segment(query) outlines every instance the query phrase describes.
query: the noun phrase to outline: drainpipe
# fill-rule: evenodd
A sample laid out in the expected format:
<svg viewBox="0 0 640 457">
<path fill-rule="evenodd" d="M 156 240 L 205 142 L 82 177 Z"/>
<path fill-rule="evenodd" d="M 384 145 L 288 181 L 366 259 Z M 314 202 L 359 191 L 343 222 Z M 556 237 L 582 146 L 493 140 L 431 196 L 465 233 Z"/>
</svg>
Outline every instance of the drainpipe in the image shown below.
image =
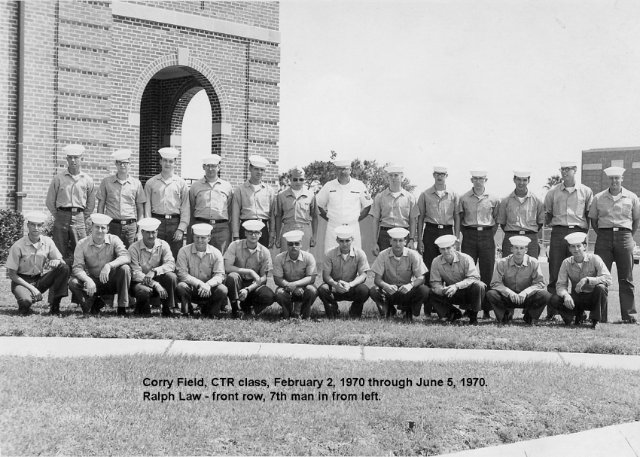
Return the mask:
<svg viewBox="0 0 640 457">
<path fill-rule="evenodd" d="M 18 72 L 17 83 L 18 87 L 17 98 L 17 113 L 16 128 L 17 132 L 16 151 L 16 186 L 14 194 L 16 211 L 22 212 L 22 204 L 26 194 L 23 190 L 23 152 L 24 130 L 24 70 L 25 26 L 25 1 L 18 1 L 19 8 L 18 13 Z"/>
</svg>

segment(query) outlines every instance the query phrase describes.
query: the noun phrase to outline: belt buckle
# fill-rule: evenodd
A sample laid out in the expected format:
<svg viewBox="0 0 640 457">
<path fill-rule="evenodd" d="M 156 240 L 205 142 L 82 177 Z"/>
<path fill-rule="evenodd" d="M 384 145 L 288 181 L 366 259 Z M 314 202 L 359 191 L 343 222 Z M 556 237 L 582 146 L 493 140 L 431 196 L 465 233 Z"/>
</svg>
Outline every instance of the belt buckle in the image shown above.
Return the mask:
<svg viewBox="0 0 640 457">
<path fill-rule="evenodd" d="M 74 207 L 73 207 L 70 209 L 72 214 L 75 214 L 79 212 L 79 209 Z"/>
<path fill-rule="evenodd" d="M 483 231 L 484 229 L 484 227 L 477 227 L 477 231 Z"/>
<path fill-rule="evenodd" d="M 568 227 L 569 229 L 573 229 L 577 226 L 573 225 L 569 225 Z"/>
<path fill-rule="evenodd" d="M 166 219 L 172 219 L 171 215 L 169 214 L 165 214 L 164 217 Z"/>
<path fill-rule="evenodd" d="M 442 225 L 438 224 L 437 227 L 438 229 L 442 229 L 445 227 Z"/>
<path fill-rule="evenodd" d="M 518 232 L 519 235 L 523 235 L 526 234 L 526 231 L 522 230 Z"/>
<path fill-rule="evenodd" d="M 613 226 L 612 231 L 616 232 L 620 230 L 620 228 L 618 227 L 614 227 Z"/>
<path fill-rule="evenodd" d="M 214 225 L 216 224 L 216 220 L 214 219 L 210 219 L 209 221 L 210 225 Z"/>
<path fill-rule="evenodd" d="M 120 224 L 123 225 L 127 225 L 128 221 L 127 223 L 127 220 L 120 220 Z"/>
</svg>

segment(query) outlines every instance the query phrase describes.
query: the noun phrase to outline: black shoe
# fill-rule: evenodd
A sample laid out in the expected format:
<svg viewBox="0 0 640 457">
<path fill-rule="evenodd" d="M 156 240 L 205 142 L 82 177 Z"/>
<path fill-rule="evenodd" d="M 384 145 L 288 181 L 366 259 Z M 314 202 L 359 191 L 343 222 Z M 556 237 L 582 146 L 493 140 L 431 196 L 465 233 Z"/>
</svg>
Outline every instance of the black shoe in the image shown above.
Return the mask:
<svg viewBox="0 0 640 457">
<path fill-rule="evenodd" d="M 126 307 L 117 307 L 117 316 L 121 316 L 125 317 L 127 316 Z"/>
<path fill-rule="evenodd" d="M 594 319 L 592 319 L 591 322 L 591 327 L 592 329 L 596 329 L 598 322 L 598 320 Z"/>
<path fill-rule="evenodd" d="M 491 319 L 491 316 L 490 311 L 484 311 L 483 314 L 483 319 Z"/>
<path fill-rule="evenodd" d="M 462 317 L 462 313 L 457 309 L 450 311 L 448 315 L 448 322 L 453 322 L 461 318 Z"/>
<path fill-rule="evenodd" d="M 528 325 L 533 325 L 533 320 L 531 316 L 527 313 L 523 316 L 523 321 Z"/>
<path fill-rule="evenodd" d="M 469 325 L 478 325 L 478 320 L 477 316 L 471 315 L 469 319 Z"/>
<path fill-rule="evenodd" d="M 563 316 L 563 321 L 565 326 L 571 326 L 572 321 L 571 320 L 570 318 L 564 318 Z"/>
<path fill-rule="evenodd" d="M 622 322 L 625 324 L 637 324 L 638 322 L 636 318 L 637 317 L 631 316 L 628 318 L 623 320 Z"/>
<path fill-rule="evenodd" d="M 575 325 L 581 325 L 583 321 L 583 320 L 582 316 L 576 316 L 574 321 Z"/>
</svg>

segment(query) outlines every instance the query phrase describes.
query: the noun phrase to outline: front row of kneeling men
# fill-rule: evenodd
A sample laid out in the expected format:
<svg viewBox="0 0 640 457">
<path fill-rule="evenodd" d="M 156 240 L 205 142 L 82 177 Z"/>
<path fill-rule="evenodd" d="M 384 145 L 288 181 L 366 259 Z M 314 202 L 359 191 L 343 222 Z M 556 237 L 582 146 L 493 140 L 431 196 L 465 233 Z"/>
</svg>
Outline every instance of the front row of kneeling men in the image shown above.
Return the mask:
<svg viewBox="0 0 640 457">
<path fill-rule="evenodd" d="M 26 215 L 28 233 L 11 247 L 6 265 L 20 313 L 28 313 L 32 303 L 42 299 L 42 293 L 48 289 L 51 314 L 59 313 L 60 300 L 71 290 L 73 301 L 81 306 L 83 313 L 96 315 L 104 305 L 101 295 L 118 294 L 117 313 L 125 316 L 130 296 L 135 297 L 135 314 L 151 314 L 151 298 L 158 297 L 162 305 L 162 316 L 172 316 L 178 301 L 182 314 L 193 314 L 195 303 L 203 316 L 218 317 L 230 301 L 232 316 L 259 314 L 276 301 L 282 308 L 283 317 L 308 317 L 318 295 L 329 318 L 339 315 L 338 301 L 351 301 L 349 316 L 360 317 L 364 303 L 371 296 L 382 316 L 388 317 L 400 310 L 410 319 L 419 315 L 423 304 L 426 316 L 434 312 L 452 322 L 466 315 L 474 325 L 484 302 L 493 309 L 498 323 L 510 322 L 515 308 L 523 308 L 523 320 L 530 325 L 538 319 L 546 306 L 561 316 L 566 324 L 581 323 L 588 309 L 593 328 L 607 316 L 607 293 L 612 277 L 600 256 L 586 252 L 586 233 L 576 232 L 565 236 L 572 256 L 562 262 L 554 296 L 547 292 L 538 260 L 526 254 L 530 237 L 510 236 L 512 254 L 497 261 L 489 289 L 481 280 L 472 257 L 455 250 L 456 236 L 445 235 L 435 239 L 441 253 L 431 264 L 430 287 L 424 284 L 427 268 L 418 252 L 405 246 L 409 231 L 401 227 L 388 230 L 392 246 L 381 252 L 370 269 L 365 252 L 351 244 L 354 237 L 350 226 L 339 226 L 335 230 L 338 246 L 328 251 L 321 270 L 324 283 L 316 290 L 316 262 L 312 254 L 301 249 L 302 231 L 294 230 L 283 234 L 288 249 L 272 259 L 269 250 L 258 242 L 264 226 L 263 221 L 251 220 L 243 222 L 245 239 L 232 242 L 224 254 L 209 244 L 212 228 L 209 224 L 195 224 L 193 243 L 181 248 L 175 261 L 168 243 L 156 237 L 160 220 L 147 218 L 140 221 L 142 238 L 126 249 L 118 236 L 107 233 L 111 217 L 98 213 L 91 215 L 92 225 L 90 234 L 76 245 L 71 272 L 52 240 L 40 234 L 46 217 L 41 212 Z M 275 293 L 265 284 L 271 270 L 277 287 Z M 365 284 L 369 269 L 376 275 L 371 290 Z"/>
</svg>

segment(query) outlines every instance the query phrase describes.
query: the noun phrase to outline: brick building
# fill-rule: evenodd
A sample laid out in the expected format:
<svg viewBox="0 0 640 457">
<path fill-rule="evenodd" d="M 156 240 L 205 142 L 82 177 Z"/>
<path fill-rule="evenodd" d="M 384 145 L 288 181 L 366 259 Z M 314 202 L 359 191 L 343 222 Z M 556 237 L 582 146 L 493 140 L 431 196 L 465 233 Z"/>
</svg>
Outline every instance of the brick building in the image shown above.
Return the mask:
<svg viewBox="0 0 640 457">
<path fill-rule="evenodd" d="M 247 178 L 247 157 L 257 152 L 270 160 L 265 180 L 277 183 L 279 118 L 279 6 L 277 2 L 143 1 L 91 1 L 45 0 L 0 3 L 0 99 L 0 208 L 44 209 L 44 198 L 51 178 L 67 165 L 61 149 L 67 144 L 79 143 L 88 148 L 82 168 L 98 181 L 114 170 L 110 155 L 116 148 L 131 148 L 135 153 L 132 170 L 144 180 L 159 172 L 157 149 L 169 145 L 180 148 L 183 114 L 195 93 L 205 90 L 212 109 L 212 151 L 223 156 L 223 176 L 236 185 Z"/>
</svg>

